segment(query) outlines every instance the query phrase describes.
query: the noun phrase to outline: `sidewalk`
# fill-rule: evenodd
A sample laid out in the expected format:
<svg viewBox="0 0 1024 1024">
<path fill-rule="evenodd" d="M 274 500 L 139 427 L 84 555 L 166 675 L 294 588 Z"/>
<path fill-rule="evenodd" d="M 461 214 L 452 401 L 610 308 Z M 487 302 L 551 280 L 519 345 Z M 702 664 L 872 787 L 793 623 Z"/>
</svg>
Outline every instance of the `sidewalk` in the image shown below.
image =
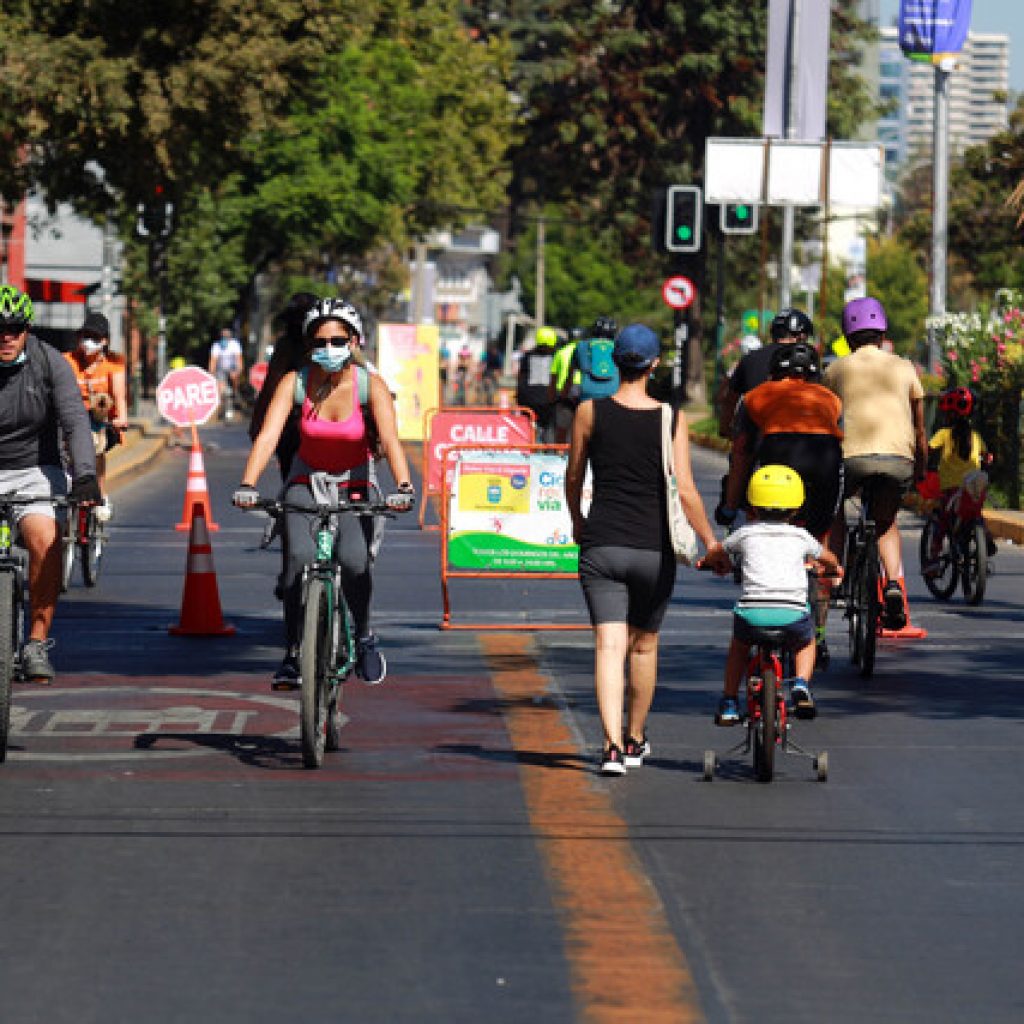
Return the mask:
<svg viewBox="0 0 1024 1024">
<path fill-rule="evenodd" d="M 128 428 L 124 431 L 122 443 L 108 453 L 106 476 L 108 484 L 142 471 L 159 456 L 168 445 L 172 436 L 172 428 L 157 418 L 144 415 L 132 419 Z"/>
</svg>

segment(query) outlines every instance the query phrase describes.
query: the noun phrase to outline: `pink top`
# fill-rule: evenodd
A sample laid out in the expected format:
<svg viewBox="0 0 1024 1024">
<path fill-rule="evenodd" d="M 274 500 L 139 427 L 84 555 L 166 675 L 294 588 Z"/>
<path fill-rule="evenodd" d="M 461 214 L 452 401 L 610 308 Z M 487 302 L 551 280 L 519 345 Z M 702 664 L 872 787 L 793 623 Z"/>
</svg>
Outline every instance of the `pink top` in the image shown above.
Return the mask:
<svg viewBox="0 0 1024 1024">
<path fill-rule="evenodd" d="M 370 459 L 370 452 L 362 409 L 359 401 L 357 373 L 352 373 L 353 412 L 346 420 L 336 422 L 322 419 L 317 415 L 316 408 L 307 396 L 303 402 L 299 426 L 300 438 L 298 456 L 311 470 L 332 473 L 342 473 L 364 464 Z"/>
</svg>

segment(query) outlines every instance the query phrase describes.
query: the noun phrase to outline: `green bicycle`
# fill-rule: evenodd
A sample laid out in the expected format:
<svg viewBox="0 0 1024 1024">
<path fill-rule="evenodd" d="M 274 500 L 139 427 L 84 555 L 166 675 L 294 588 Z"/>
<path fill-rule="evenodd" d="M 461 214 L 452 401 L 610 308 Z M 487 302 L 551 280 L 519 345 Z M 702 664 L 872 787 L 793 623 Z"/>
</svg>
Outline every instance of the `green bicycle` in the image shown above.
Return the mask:
<svg viewBox="0 0 1024 1024">
<path fill-rule="evenodd" d="M 315 560 L 304 567 L 302 583 L 303 609 L 299 659 L 300 673 L 300 731 L 303 765 L 310 769 L 322 767 L 325 752 L 337 750 L 340 745 L 340 690 L 342 682 L 351 674 L 356 662 L 356 639 L 352 620 L 341 585 L 341 570 L 334 556 L 338 514 L 393 518 L 397 510 L 408 510 L 409 497 L 395 494 L 384 500 L 358 500 L 339 497 L 334 501 L 316 501 L 315 505 L 289 503 L 274 499 L 260 498 L 246 510 L 262 510 L 275 517 L 287 512 L 300 512 L 312 518 L 316 544 Z"/>
<path fill-rule="evenodd" d="M 0 763 L 6 759 L 10 726 L 12 683 L 22 677 L 20 658 L 24 631 L 26 596 L 25 585 L 26 577 L 23 557 L 14 550 L 15 509 L 45 502 L 58 507 L 65 507 L 68 500 L 58 497 L 43 497 L 5 493 L 0 495 Z"/>
</svg>

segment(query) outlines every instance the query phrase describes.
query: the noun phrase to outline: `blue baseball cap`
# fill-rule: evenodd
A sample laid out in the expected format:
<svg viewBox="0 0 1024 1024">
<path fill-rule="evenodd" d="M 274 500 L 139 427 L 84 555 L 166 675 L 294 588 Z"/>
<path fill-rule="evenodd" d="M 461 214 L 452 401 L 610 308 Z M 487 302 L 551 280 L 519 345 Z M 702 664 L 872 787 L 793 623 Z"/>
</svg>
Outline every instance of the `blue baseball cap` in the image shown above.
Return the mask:
<svg viewBox="0 0 1024 1024">
<path fill-rule="evenodd" d="M 627 368 L 643 369 L 651 365 L 660 355 L 661 348 L 658 336 L 652 329 L 641 323 L 632 323 L 623 328 L 616 337 L 613 352 L 613 359 L 620 365 Z"/>
</svg>

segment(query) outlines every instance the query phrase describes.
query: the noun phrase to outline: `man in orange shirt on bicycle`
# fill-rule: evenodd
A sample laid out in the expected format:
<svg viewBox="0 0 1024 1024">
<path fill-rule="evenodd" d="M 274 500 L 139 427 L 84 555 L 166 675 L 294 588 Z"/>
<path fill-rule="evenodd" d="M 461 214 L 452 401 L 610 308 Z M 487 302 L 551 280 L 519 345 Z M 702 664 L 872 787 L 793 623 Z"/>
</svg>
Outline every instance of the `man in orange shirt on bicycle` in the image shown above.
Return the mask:
<svg viewBox="0 0 1024 1024">
<path fill-rule="evenodd" d="M 113 511 L 110 501 L 105 495 L 105 452 L 119 442 L 119 432 L 127 427 L 125 365 L 124 358 L 109 351 L 110 329 L 108 320 L 103 314 L 93 311 L 86 314 L 85 320 L 78 333 L 78 344 L 75 350 L 64 355 L 72 368 L 90 419 L 96 454 L 96 464 L 99 486 L 104 495 L 103 504 L 96 508 L 97 519 L 104 522 L 110 519 Z"/>
</svg>

